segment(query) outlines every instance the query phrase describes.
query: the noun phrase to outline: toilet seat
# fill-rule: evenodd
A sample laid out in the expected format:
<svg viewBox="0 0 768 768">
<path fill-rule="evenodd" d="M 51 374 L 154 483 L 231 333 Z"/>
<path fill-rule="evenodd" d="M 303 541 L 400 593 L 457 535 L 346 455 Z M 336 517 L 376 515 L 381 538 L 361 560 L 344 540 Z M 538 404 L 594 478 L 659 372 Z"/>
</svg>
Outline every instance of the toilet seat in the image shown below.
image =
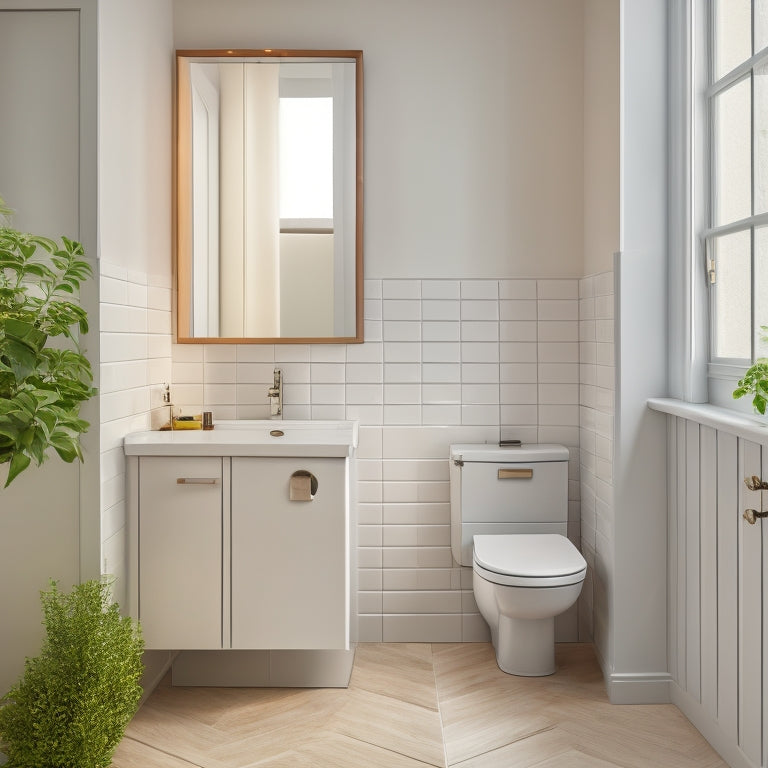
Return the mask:
<svg viewBox="0 0 768 768">
<path fill-rule="evenodd" d="M 584 580 L 587 564 L 581 554 L 567 538 L 558 534 L 499 534 L 495 535 L 474 535 L 473 569 L 481 577 L 495 584 L 524 587 L 554 587 L 576 584 Z"/>
</svg>

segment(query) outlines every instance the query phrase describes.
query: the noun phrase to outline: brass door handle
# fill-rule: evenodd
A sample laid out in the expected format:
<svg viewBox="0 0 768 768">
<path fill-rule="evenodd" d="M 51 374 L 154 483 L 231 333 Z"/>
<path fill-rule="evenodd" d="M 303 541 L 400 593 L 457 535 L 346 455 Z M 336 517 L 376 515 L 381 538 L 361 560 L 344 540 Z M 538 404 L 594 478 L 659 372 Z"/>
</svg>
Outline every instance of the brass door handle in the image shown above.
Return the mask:
<svg viewBox="0 0 768 768">
<path fill-rule="evenodd" d="M 755 525 L 757 518 L 763 518 L 768 517 L 768 512 L 759 512 L 753 509 L 746 509 L 743 514 L 743 518 L 751 525 Z"/>
<path fill-rule="evenodd" d="M 757 491 L 768 490 L 768 482 L 762 481 L 760 477 L 753 475 L 744 479 L 745 484 L 748 489 L 752 491 Z"/>
</svg>

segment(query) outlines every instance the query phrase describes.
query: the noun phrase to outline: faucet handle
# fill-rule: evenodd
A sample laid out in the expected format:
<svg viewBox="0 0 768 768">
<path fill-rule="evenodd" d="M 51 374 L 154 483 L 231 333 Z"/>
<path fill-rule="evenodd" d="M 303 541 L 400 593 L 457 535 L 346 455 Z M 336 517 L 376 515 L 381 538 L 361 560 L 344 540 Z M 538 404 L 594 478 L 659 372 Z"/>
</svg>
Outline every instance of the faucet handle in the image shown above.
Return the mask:
<svg viewBox="0 0 768 768">
<path fill-rule="evenodd" d="M 282 417 L 282 376 L 281 369 L 275 367 L 273 375 L 273 383 L 272 387 L 268 388 L 268 396 L 270 400 L 271 417 Z"/>
</svg>

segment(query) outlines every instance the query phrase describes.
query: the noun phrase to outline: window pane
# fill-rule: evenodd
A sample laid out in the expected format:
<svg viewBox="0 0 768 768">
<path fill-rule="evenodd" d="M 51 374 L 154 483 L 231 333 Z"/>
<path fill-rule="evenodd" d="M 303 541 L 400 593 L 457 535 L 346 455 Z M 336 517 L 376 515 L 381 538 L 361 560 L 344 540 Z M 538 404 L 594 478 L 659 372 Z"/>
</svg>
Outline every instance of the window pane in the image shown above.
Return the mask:
<svg viewBox="0 0 768 768">
<path fill-rule="evenodd" d="M 763 329 L 768 326 L 768 227 L 762 227 L 755 230 L 755 351 L 755 357 L 768 357 L 768 341 L 762 338 L 767 332 Z"/>
<path fill-rule="evenodd" d="M 714 67 L 715 80 L 720 78 L 741 63 L 749 59 L 752 53 L 751 20 L 751 0 L 714 0 L 714 42 L 715 46 Z"/>
<path fill-rule="evenodd" d="M 750 78 L 745 78 L 713 98 L 714 130 L 714 173 L 713 206 L 715 226 L 745 218 L 751 215 L 751 105 Z"/>
<path fill-rule="evenodd" d="M 755 52 L 758 52 L 768 45 L 768 0 L 755 0 L 754 22 Z"/>
<path fill-rule="evenodd" d="M 768 64 L 764 64 L 754 70 L 754 103 L 755 107 L 754 128 L 755 143 L 754 176 L 755 191 L 754 214 L 759 214 L 768 211 Z"/>
<path fill-rule="evenodd" d="M 751 359 L 751 235 L 748 231 L 718 237 L 712 243 L 716 268 L 716 274 L 714 310 L 714 333 L 713 356 L 720 358 Z"/>
<path fill-rule="evenodd" d="M 299 219 L 320 218 L 333 219 L 333 103 L 331 98 L 280 98 L 280 217 Z"/>
</svg>

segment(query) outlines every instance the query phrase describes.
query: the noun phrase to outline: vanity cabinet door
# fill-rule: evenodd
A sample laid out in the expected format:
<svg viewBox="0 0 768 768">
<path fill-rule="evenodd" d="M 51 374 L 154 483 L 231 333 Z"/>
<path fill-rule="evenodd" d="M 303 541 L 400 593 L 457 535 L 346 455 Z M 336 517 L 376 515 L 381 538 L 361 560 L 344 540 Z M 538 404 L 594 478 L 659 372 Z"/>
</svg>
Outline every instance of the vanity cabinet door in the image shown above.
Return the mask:
<svg viewBox="0 0 768 768">
<path fill-rule="evenodd" d="M 210 649 L 222 647 L 222 459 L 203 457 L 141 457 L 139 467 L 139 614 L 147 648 L 180 649 Z"/>
<path fill-rule="evenodd" d="M 242 458 L 232 458 L 232 647 L 261 649 L 347 649 L 349 645 L 349 551 L 347 481 L 347 460 L 340 458 Z M 306 501 L 290 500 L 291 475 L 299 469 L 313 473 L 317 481 L 317 489 L 313 499 Z"/>
</svg>

